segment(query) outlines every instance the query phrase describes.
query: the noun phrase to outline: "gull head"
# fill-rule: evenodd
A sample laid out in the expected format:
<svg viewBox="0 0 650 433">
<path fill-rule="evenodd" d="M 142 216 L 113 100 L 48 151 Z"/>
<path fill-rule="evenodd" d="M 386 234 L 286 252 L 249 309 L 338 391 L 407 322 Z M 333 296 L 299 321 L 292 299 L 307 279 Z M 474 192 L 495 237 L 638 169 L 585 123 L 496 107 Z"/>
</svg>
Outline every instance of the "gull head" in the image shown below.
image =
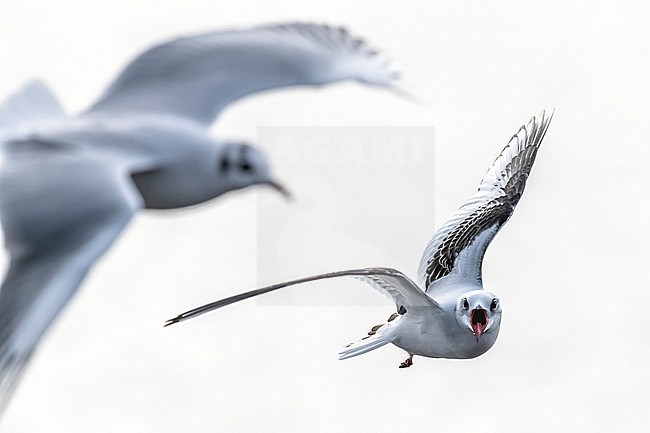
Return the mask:
<svg viewBox="0 0 650 433">
<path fill-rule="evenodd" d="M 455 310 L 456 320 L 461 327 L 474 335 L 477 343 L 480 342 L 481 336 L 493 329 L 498 329 L 500 324 L 502 311 L 499 298 L 495 295 L 489 292 L 482 290 L 474 290 L 464 294 L 458 299 Z"/>
<path fill-rule="evenodd" d="M 218 156 L 217 163 L 217 173 L 219 181 L 225 186 L 226 190 L 235 190 L 254 185 L 265 185 L 271 187 L 283 195 L 287 199 L 291 198 L 290 192 L 279 182 L 273 178 L 267 157 L 261 151 L 247 143 L 239 141 L 232 141 L 223 144 L 222 149 Z"/>
</svg>

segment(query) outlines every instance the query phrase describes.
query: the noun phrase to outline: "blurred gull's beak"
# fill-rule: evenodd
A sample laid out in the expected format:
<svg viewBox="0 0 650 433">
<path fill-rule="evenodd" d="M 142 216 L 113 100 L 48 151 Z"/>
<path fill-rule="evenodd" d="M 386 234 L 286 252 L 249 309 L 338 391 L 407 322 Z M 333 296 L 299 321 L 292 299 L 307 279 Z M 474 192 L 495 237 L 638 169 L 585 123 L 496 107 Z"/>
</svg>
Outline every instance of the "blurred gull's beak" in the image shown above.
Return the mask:
<svg viewBox="0 0 650 433">
<path fill-rule="evenodd" d="M 290 192 L 285 186 L 280 183 L 276 181 L 268 181 L 267 184 L 283 195 L 285 199 L 289 200 L 293 198 L 292 194 Z"/>
</svg>

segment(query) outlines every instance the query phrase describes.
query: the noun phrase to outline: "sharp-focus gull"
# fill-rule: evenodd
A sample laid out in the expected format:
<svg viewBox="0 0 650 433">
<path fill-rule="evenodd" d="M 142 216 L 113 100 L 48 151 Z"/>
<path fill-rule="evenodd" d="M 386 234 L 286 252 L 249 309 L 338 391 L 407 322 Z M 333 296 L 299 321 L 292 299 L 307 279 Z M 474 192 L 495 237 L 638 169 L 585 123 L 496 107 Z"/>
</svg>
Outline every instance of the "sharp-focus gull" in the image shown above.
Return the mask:
<svg viewBox="0 0 650 433">
<path fill-rule="evenodd" d="M 413 355 L 437 358 L 474 358 L 488 351 L 495 342 L 499 332 L 502 310 L 498 296 L 483 288 L 481 268 L 484 254 L 490 242 L 512 214 L 522 194 L 540 145 L 544 137 L 552 117 L 543 113 L 538 117 L 534 117 L 515 134 L 488 170 L 475 194 L 461 206 L 456 215 L 438 230 L 426 248 L 420 263 L 417 284 L 398 270 L 387 268 L 369 268 L 334 272 L 295 280 L 243 293 L 196 308 L 167 321 L 165 327 L 245 299 L 297 284 L 334 277 L 351 276 L 365 282 L 395 302 L 397 310 L 384 324 L 374 326 L 363 340 L 348 345 L 339 355 L 341 359 L 353 357 L 391 343 L 405 350 L 410 355 L 399 367 L 411 367 Z"/>
</svg>

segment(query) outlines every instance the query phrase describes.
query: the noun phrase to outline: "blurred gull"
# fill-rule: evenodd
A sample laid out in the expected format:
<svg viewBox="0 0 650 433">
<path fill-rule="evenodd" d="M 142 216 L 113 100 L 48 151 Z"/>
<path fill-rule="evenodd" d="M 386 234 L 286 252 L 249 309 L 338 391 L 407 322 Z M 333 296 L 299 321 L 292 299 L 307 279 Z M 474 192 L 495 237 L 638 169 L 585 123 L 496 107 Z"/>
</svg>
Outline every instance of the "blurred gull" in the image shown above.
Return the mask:
<svg viewBox="0 0 650 433">
<path fill-rule="evenodd" d="M 94 262 L 107 250 L 138 209 L 169 209 L 195 205 L 230 191 L 253 185 L 270 185 L 286 195 L 286 190 L 272 178 L 265 156 L 247 143 L 212 138 L 206 131 L 218 114 L 230 103 L 249 94 L 286 86 L 307 85 L 316 86 L 349 79 L 398 91 L 402 79 L 390 61 L 341 28 L 311 24 L 291 23 L 181 37 L 154 47 L 134 58 L 93 106 L 77 117 L 67 117 L 50 91 L 40 82 L 31 82 L 0 105 L 0 140 L 2 148 L 0 179 L 0 216 L 11 263 L 0 293 L 0 409 L 5 407 L 41 337 L 77 289 Z"/>
<path fill-rule="evenodd" d="M 349 345 L 339 354 L 341 359 L 353 357 L 392 343 L 408 352 L 409 356 L 399 368 L 411 367 L 413 355 L 437 358 L 450 358 L 465 359 L 477 357 L 491 348 L 499 332 L 502 311 L 499 297 L 483 288 L 481 267 L 485 250 L 498 231 L 510 217 L 522 194 L 538 150 L 552 118 L 543 112 L 538 118 L 534 117 L 515 134 L 488 170 L 475 194 L 461 206 L 457 214 L 438 230 L 426 248 L 419 268 L 418 285 L 398 270 L 387 268 L 371 268 L 334 272 L 295 280 L 243 293 L 196 308 L 167 321 L 165 327 L 245 299 L 297 284 L 334 277 L 351 276 L 365 282 L 395 302 L 397 310 L 384 324 L 374 326 L 361 341 Z"/>
</svg>

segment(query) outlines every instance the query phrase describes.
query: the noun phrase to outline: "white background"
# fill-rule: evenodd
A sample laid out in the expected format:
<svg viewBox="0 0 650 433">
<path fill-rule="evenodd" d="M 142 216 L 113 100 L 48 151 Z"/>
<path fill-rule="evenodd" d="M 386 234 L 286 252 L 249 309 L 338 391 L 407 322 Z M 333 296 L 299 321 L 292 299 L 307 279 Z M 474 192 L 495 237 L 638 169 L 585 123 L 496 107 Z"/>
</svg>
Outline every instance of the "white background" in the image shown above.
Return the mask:
<svg viewBox="0 0 650 433">
<path fill-rule="evenodd" d="M 392 345 L 343 363 L 335 358 L 341 345 L 358 338 L 394 309 L 388 301 L 381 307 L 264 307 L 250 301 L 175 327 L 162 329 L 162 322 L 180 311 L 256 285 L 256 219 L 266 217 L 253 192 L 234 194 L 189 212 L 139 215 L 108 255 L 98 264 L 71 305 L 48 334 L 2 422 L 2 431 L 13 432 L 425 432 L 505 432 L 646 431 L 648 423 L 649 375 L 647 177 L 650 100 L 650 6 L 647 2 L 509 1 L 400 2 L 356 1 L 106 1 L 2 1 L 0 16 L 0 95 L 7 94 L 28 78 L 45 78 L 73 113 L 91 102 L 127 60 L 151 43 L 183 33 L 293 19 L 343 24 L 393 53 L 419 84 L 419 93 L 430 105 L 417 106 L 386 92 L 346 84 L 319 91 L 295 89 L 243 100 L 223 114 L 213 133 L 254 139 L 259 125 L 413 125 L 436 126 L 435 199 L 438 226 L 474 190 L 486 168 L 519 125 L 543 108 L 557 109 L 520 207 L 489 249 L 483 268 L 486 287 L 500 294 L 505 311 L 501 334 L 494 348 L 478 360 L 454 361 L 417 358 L 412 369 L 397 369 L 405 354 Z M 409 224 L 409 216 L 383 212 L 380 205 L 362 215 L 350 215 L 350 223 L 381 226 L 388 237 L 399 231 L 419 241 L 406 246 L 410 259 L 400 267 L 414 277 L 420 254 L 434 227 Z M 326 265 L 337 245 L 307 245 L 288 253 L 300 259 L 307 254 Z M 414 200 L 430 200 L 431 185 L 403 185 Z M 259 191 L 259 201 L 271 208 L 291 206 L 269 191 Z M 357 283 L 343 280 L 329 284 L 363 290 Z M 292 277 L 308 270 L 291 269 Z"/>
</svg>

